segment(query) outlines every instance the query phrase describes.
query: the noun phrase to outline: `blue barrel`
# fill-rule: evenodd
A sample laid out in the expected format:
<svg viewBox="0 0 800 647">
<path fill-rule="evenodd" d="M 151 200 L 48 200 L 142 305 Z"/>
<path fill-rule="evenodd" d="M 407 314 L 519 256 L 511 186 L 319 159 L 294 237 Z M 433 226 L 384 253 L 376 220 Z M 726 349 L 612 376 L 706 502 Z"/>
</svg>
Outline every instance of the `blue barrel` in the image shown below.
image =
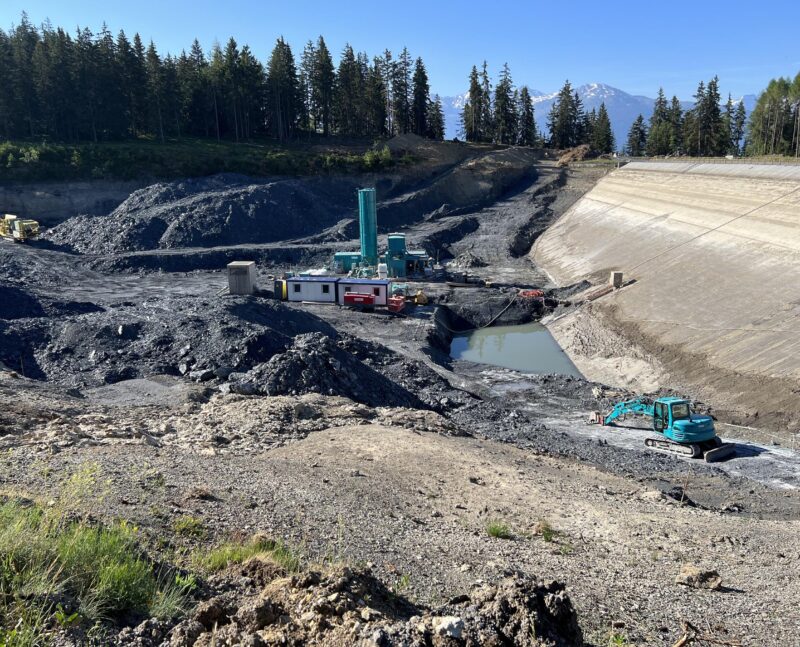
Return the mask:
<svg viewBox="0 0 800 647">
<path fill-rule="evenodd" d="M 371 266 L 376 266 L 378 262 L 376 195 L 374 188 L 366 188 L 358 191 L 359 203 L 360 228 L 361 250 L 361 262 Z"/>
</svg>

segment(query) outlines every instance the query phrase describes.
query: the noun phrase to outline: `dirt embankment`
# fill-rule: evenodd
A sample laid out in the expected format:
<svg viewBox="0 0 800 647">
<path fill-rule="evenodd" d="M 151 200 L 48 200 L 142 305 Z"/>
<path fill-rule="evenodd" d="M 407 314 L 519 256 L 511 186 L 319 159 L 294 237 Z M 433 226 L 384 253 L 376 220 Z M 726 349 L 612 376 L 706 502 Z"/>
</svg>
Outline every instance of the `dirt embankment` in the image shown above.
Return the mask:
<svg viewBox="0 0 800 647">
<path fill-rule="evenodd" d="M 128 198 L 132 192 L 146 186 L 149 182 L 137 181 L 93 180 L 95 181 L 38 183 L 34 184 L 0 184 L 0 213 L 11 213 L 22 217 L 35 219 L 47 227 L 52 227 L 67 219 L 81 214 L 98 215 L 107 214 Z"/>
</svg>

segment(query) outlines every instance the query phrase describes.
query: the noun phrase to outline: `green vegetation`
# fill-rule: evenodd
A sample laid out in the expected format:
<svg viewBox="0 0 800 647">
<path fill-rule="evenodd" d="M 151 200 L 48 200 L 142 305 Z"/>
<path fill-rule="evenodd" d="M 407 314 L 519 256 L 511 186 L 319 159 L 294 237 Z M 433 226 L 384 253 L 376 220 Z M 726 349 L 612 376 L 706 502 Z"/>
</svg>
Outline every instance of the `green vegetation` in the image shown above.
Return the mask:
<svg viewBox="0 0 800 647">
<path fill-rule="evenodd" d="M 511 539 L 511 531 L 508 525 L 499 521 L 492 521 L 487 524 L 486 529 L 487 534 L 492 537 L 502 539 Z"/>
<path fill-rule="evenodd" d="M 544 541 L 549 543 L 553 541 L 555 537 L 556 533 L 551 524 L 546 520 L 540 520 L 536 525 L 535 531 L 537 535 L 541 536 Z"/>
<path fill-rule="evenodd" d="M 261 537 L 255 537 L 245 541 L 227 541 L 210 550 L 205 549 L 196 551 L 192 558 L 192 563 L 197 567 L 207 572 L 218 572 L 233 564 L 240 564 L 255 556 L 267 559 L 289 572 L 297 572 L 300 568 L 301 559 L 299 555 L 283 543 Z"/>
<path fill-rule="evenodd" d="M 187 586 L 148 560 L 140 546 L 137 528 L 123 521 L 101 526 L 74 519 L 72 515 L 65 516 L 58 505 L 45 509 L 35 505 L 9 501 L 0 505 L 0 646 L 43 644 L 51 619 L 60 627 L 67 627 L 86 621 L 113 620 L 130 614 L 163 618 L 177 617 L 186 610 L 188 599 Z"/>
<path fill-rule="evenodd" d="M 282 146 L 273 143 L 261 144 L 238 144 L 199 139 L 185 139 L 162 144 L 148 140 L 76 145 L 14 142 L 0 143 L 0 175 L 4 180 L 21 182 L 59 180 L 170 178 L 208 175 L 220 172 L 233 172 L 254 176 L 285 175 L 306 175 L 343 172 L 360 172 L 384 169 L 398 163 L 407 164 L 412 161 L 410 157 L 394 158 L 386 146 L 360 153 L 334 150 L 318 152 L 298 145 Z"/>
<path fill-rule="evenodd" d="M 173 526 L 173 530 L 180 536 L 191 538 L 200 538 L 204 537 L 206 532 L 203 523 L 202 519 L 189 515 L 183 515 L 174 521 Z"/>
<path fill-rule="evenodd" d="M 195 137 L 242 142 L 268 137 L 285 143 L 312 134 L 375 138 L 410 132 L 439 139 L 444 136 L 440 102 L 430 97 L 424 63 L 417 57 L 412 80 L 412 57 L 405 47 L 396 60 L 388 49 L 376 58 L 355 50 L 348 44 L 340 54 L 337 69 L 323 37 L 307 43 L 298 61 L 285 39 L 278 38 L 266 62 L 259 61 L 247 44 L 240 46 L 233 37 L 205 52 L 197 39 L 178 55 L 160 55 L 152 40 L 148 47 L 137 33 L 130 39 L 122 29 L 114 36 L 104 23 L 97 35 L 85 26 L 73 33 L 45 22 L 37 28 L 24 12 L 17 24 L 0 33 L 0 138 L 93 143 L 150 137 L 165 143 L 169 138 Z"/>
<path fill-rule="evenodd" d="M 787 155 L 800 157 L 800 72 L 793 79 L 787 78 L 772 79 L 763 93 L 759 95 L 757 103 L 750 117 L 747 136 L 747 152 L 751 155 Z"/>
</svg>

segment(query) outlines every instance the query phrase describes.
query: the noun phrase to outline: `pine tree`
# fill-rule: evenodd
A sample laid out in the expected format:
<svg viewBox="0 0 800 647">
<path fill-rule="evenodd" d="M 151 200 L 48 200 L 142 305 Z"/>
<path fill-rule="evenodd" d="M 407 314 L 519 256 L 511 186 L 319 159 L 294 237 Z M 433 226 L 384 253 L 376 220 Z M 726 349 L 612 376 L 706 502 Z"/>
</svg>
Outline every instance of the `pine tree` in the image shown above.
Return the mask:
<svg viewBox="0 0 800 647">
<path fill-rule="evenodd" d="M 535 146 L 537 143 L 537 137 L 533 102 L 529 90 L 527 86 L 523 86 L 520 90 L 519 97 L 519 122 L 517 144 L 524 146 Z"/>
<path fill-rule="evenodd" d="M 412 117 L 412 122 L 411 126 L 412 132 L 420 136 L 426 136 L 428 129 L 428 107 L 430 102 L 429 93 L 428 77 L 422 59 L 417 57 L 413 78 L 413 97 L 411 117 Z"/>
<path fill-rule="evenodd" d="M 517 137 L 517 103 L 514 98 L 514 91 L 509 66 L 505 63 L 501 72 L 500 79 L 495 90 L 494 103 L 494 116 L 493 120 L 495 142 L 503 144 L 515 144 Z"/>
<path fill-rule="evenodd" d="M 640 114 L 632 125 L 628 135 L 626 150 L 627 154 L 635 157 L 643 155 L 645 151 L 647 140 L 647 131 L 643 116 Z"/>
<path fill-rule="evenodd" d="M 158 135 L 161 141 L 165 142 L 164 119 L 164 80 L 161 60 L 155 48 L 153 41 L 150 41 L 146 55 L 146 65 L 148 96 L 148 101 L 150 113 L 150 123 L 152 128 Z"/>
</svg>

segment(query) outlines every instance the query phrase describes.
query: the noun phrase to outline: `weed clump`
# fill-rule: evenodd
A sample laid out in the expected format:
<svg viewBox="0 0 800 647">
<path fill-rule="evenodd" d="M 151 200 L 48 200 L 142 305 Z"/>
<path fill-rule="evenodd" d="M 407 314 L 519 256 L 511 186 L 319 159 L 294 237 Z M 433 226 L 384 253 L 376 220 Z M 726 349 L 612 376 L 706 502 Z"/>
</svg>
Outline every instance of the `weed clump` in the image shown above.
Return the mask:
<svg viewBox="0 0 800 647">
<path fill-rule="evenodd" d="M 197 551 L 193 556 L 192 561 L 195 566 L 207 572 L 218 572 L 231 565 L 243 563 L 249 559 L 257 556 L 271 561 L 288 572 L 297 572 L 300 568 L 301 559 L 297 553 L 281 542 L 261 537 L 255 537 L 245 541 L 231 541 L 225 542 L 210 550 Z"/>
<path fill-rule="evenodd" d="M 512 535 L 508 525 L 499 521 L 492 521 L 487 524 L 486 529 L 487 534 L 491 537 L 502 539 L 510 539 Z"/>
</svg>

